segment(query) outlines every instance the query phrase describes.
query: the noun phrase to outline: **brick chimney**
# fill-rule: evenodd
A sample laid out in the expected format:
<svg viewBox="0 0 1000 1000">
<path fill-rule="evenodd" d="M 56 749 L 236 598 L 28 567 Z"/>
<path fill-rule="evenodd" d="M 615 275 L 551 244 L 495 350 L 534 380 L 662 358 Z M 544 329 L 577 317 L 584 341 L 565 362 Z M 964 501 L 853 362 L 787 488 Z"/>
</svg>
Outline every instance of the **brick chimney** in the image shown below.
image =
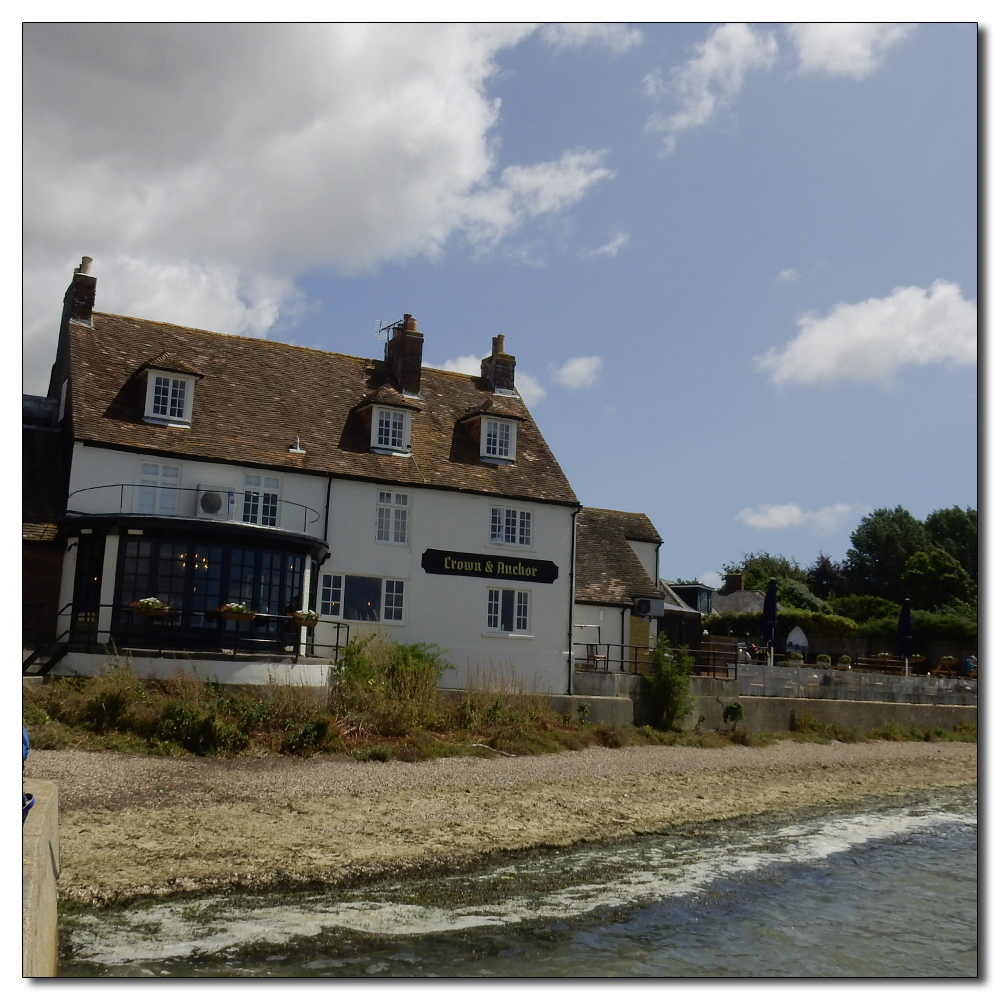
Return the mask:
<svg viewBox="0 0 1000 1000">
<path fill-rule="evenodd" d="M 481 376 L 490 383 L 494 393 L 504 395 L 513 395 L 514 389 L 515 356 L 505 353 L 505 338 L 503 334 L 493 337 L 491 356 L 482 360 L 481 365 Z"/>
<path fill-rule="evenodd" d="M 411 314 L 404 314 L 402 323 L 393 328 L 392 336 L 387 342 L 385 348 L 385 360 L 392 371 L 401 391 L 407 396 L 419 396 L 421 379 L 422 349 L 424 339 L 422 333 L 418 332 L 416 319 Z"/>
<path fill-rule="evenodd" d="M 73 278 L 64 298 L 64 321 L 91 327 L 96 291 L 96 278 L 90 272 L 92 258 L 84 256 L 79 267 L 74 269 Z"/>
<path fill-rule="evenodd" d="M 744 576 L 740 573 L 729 573 L 724 576 L 724 585 L 722 589 L 724 593 L 730 593 L 743 591 L 744 587 Z"/>
</svg>

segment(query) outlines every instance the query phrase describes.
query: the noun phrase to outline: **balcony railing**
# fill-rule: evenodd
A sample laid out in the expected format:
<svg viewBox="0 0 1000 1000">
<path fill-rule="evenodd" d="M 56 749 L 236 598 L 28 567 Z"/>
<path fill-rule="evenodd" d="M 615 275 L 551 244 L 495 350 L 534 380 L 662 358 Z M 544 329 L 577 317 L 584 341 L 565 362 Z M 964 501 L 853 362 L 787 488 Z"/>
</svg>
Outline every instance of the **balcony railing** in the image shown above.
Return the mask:
<svg viewBox="0 0 1000 1000">
<path fill-rule="evenodd" d="M 649 646 L 609 643 L 593 643 L 579 642 L 574 644 L 574 665 L 576 669 L 606 672 L 647 673 L 651 661 L 652 650 Z M 737 659 L 734 655 L 714 650 L 697 650 L 688 650 L 694 662 L 692 673 L 696 676 L 707 676 L 723 678 L 736 677 Z"/>
<path fill-rule="evenodd" d="M 296 661 L 301 657 L 328 659 L 335 663 L 349 640 L 349 624 L 321 617 L 317 627 L 328 642 L 318 642 L 316 630 L 297 625 L 291 615 L 256 614 L 253 621 L 227 621 L 219 611 L 196 611 L 185 609 L 170 609 L 162 617 L 149 617 L 138 612 L 129 605 L 100 604 L 81 608 L 68 605 L 59 611 L 41 608 L 33 618 L 33 624 L 37 629 L 40 616 L 52 622 L 43 629 L 45 641 L 33 641 L 25 635 L 25 648 L 32 651 L 31 662 L 50 649 L 65 647 L 82 652 L 101 653 L 114 651 L 136 655 L 162 657 L 165 651 L 238 659 L 249 654 L 268 655 Z"/>
<path fill-rule="evenodd" d="M 223 522 L 315 534 L 312 528 L 320 522 L 321 514 L 307 505 L 287 500 L 276 500 L 274 512 L 268 512 L 258 498 L 256 504 L 246 499 L 246 494 L 258 492 L 241 489 L 227 489 L 209 490 L 168 486 L 153 486 L 130 483 L 120 483 L 81 488 L 68 495 L 67 516 L 78 516 L 108 514 L 126 514 L 173 518 L 197 519 L 206 523 Z M 218 494 L 217 500 L 207 505 L 201 502 L 201 494 Z"/>
</svg>

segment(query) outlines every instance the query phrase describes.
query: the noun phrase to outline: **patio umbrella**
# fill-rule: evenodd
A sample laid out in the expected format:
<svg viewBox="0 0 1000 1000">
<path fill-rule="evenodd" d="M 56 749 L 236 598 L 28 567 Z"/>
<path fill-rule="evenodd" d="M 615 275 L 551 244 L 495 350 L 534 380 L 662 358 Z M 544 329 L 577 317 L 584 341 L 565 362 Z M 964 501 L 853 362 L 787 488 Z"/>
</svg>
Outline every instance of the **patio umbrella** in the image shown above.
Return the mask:
<svg viewBox="0 0 1000 1000">
<path fill-rule="evenodd" d="M 912 650 L 913 640 L 911 626 L 911 600 L 908 598 L 903 601 L 897 624 L 897 636 L 896 651 L 898 656 L 907 660 L 913 655 Z"/>
<path fill-rule="evenodd" d="M 771 577 L 766 590 L 763 609 L 762 632 L 765 646 L 772 650 L 776 644 L 777 622 L 777 578 Z"/>
</svg>

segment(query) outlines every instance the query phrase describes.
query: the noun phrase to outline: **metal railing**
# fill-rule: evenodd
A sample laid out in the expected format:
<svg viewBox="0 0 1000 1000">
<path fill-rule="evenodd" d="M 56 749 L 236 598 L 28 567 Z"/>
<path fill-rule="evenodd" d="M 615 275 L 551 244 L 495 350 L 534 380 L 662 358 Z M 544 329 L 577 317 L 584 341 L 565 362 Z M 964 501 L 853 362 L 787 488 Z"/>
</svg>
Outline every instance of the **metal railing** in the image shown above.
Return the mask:
<svg viewBox="0 0 1000 1000">
<path fill-rule="evenodd" d="M 574 644 L 574 669 L 608 672 L 646 673 L 651 661 L 652 647 L 614 643 L 595 643 L 579 642 Z M 724 678 L 735 678 L 737 669 L 745 662 L 740 658 L 743 654 L 728 650 L 690 649 L 687 654 L 693 658 L 692 675 L 705 676 Z"/>
<path fill-rule="evenodd" d="M 106 514 L 127 514 L 156 517 L 196 519 L 200 521 L 242 524 L 264 528 L 275 528 L 298 531 L 300 522 L 302 534 L 310 534 L 310 527 L 320 521 L 320 513 L 307 505 L 287 500 L 278 500 L 273 524 L 264 523 L 271 518 L 264 516 L 259 499 L 253 516 L 244 513 L 244 493 L 251 492 L 244 489 L 220 489 L 215 491 L 169 486 L 150 486 L 132 483 L 116 483 L 78 489 L 69 494 L 66 512 L 68 516 L 80 516 Z M 82 510 L 73 508 L 73 498 L 85 494 L 95 494 L 95 491 L 108 491 L 106 495 L 110 498 L 106 503 L 96 500 L 96 509 Z M 198 494 L 217 492 L 222 505 L 216 512 L 200 514 L 198 510 Z M 191 502 L 183 504 L 187 512 L 180 511 L 182 495 L 192 494 Z M 126 491 L 130 492 L 126 503 Z"/>
<path fill-rule="evenodd" d="M 153 617 L 137 611 L 129 605 L 101 604 L 84 608 L 67 605 L 58 612 L 49 612 L 53 627 L 45 631 L 57 637 L 34 647 L 30 659 L 35 660 L 45 649 L 67 644 L 72 651 L 105 653 L 112 649 L 122 653 L 161 657 L 166 653 L 208 654 L 236 659 L 245 654 L 275 655 L 296 661 L 301 657 L 316 657 L 336 662 L 349 640 L 349 624 L 321 617 L 315 630 L 297 624 L 291 614 L 255 614 L 253 621 L 229 621 L 217 610 L 168 609 L 165 615 Z M 317 640 L 317 628 L 324 638 L 332 638 L 332 643 Z"/>
</svg>

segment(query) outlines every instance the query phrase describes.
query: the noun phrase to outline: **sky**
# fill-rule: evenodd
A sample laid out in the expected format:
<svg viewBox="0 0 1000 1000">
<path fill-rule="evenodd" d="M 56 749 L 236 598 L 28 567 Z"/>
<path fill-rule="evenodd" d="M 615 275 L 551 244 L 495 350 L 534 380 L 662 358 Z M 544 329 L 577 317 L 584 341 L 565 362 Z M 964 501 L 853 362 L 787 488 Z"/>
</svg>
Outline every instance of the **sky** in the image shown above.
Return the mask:
<svg viewBox="0 0 1000 1000">
<path fill-rule="evenodd" d="M 711 580 L 724 564 L 761 549 L 810 564 L 820 551 L 842 558 L 865 511 L 900 504 L 920 518 L 941 506 L 977 506 L 977 40 L 975 24 L 719 24 L 261 25 L 28 24 L 24 36 L 24 392 L 45 393 L 64 288 L 83 254 L 94 257 L 98 309 L 364 356 L 381 356 L 376 328 L 409 312 L 418 317 L 427 365 L 475 372 L 498 332 L 517 359 L 516 384 L 582 503 L 647 513 L 663 537 L 662 576 Z"/>
</svg>

